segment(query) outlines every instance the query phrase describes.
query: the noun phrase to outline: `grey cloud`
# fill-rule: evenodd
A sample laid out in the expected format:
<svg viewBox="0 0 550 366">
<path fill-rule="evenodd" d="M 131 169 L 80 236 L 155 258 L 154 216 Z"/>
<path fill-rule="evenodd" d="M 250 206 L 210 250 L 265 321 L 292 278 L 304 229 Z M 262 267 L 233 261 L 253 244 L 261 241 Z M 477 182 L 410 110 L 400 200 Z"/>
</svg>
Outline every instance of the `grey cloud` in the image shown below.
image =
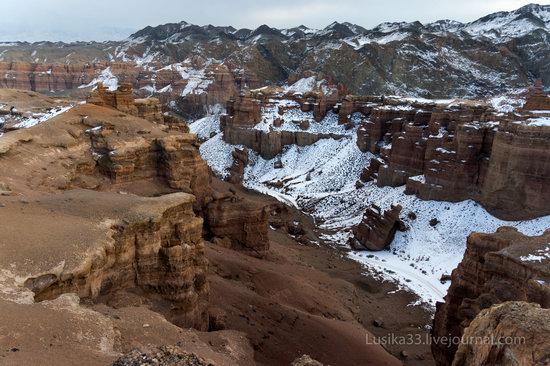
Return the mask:
<svg viewBox="0 0 550 366">
<path fill-rule="evenodd" d="M 503 10 L 512 10 L 532 2 L 528 0 L 463 0 L 459 1 L 439 0 L 389 0 L 385 1 L 361 0 L 286 0 L 271 1 L 237 0 L 232 1 L 222 0 L 155 0 L 97 0 L 90 2 L 67 0 L 46 1 L 42 0 L 2 0 L 0 9 L 4 15 L 0 24 L 0 40 L 16 40 L 12 37 L 22 37 L 28 40 L 50 39 L 58 37 L 67 40 L 79 39 L 86 40 L 102 40 L 115 37 L 119 38 L 145 26 L 185 20 L 195 24 L 231 25 L 235 27 L 255 28 L 262 24 L 283 28 L 295 26 L 303 24 L 313 28 L 322 28 L 334 21 L 347 21 L 369 28 L 386 21 L 414 21 L 429 22 L 441 19 L 452 19 L 460 21 L 471 21 L 490 13 Z M 549 0 L 538 3 L 549 4 Z"/>
</svg>

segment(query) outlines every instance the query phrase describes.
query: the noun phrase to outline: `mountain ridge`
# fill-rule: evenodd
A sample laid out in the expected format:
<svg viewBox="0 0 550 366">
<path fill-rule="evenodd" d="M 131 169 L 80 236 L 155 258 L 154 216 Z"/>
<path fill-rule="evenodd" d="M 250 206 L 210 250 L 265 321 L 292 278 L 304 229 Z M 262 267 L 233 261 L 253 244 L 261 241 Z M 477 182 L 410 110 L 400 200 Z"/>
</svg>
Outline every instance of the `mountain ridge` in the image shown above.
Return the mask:
<svg viewBox="0 0 550 366">
<path fill-rule="evenodd" d="M 334 22 L 323 29 L 317 30 L 301 26 L 284 29 L 277 29 L 264 24 L 254 29 L 236 29 L 230 26 L 198 26 L 185 21 L 144 28 L 122 41 L 75 43 L 0 43 L 0 62 L 24 62 L 32 64 L 119 63 L 131 64 L 150 72 L 181 63 L 202 65 L 207 64 L 223 65 L 232 76 L 238 89 L 244 85 L 253 88 L 290 83 L 305 75 L 313 73 L 330 80 L 354 94 L 399 94 L 434 98 L 457 97 L 474 98 L 503 93 L 512 89 L 526 87 L 536 79 L 541 79 L 545 85 L 550 85 L 550 5 L 531 4 L 510 12 L 497 12 L 468 23 L 445 20 L 424 24 L 417 22 L 390 22 L 382 23 L 369 30 L 355 24 Z"/>
</svg>

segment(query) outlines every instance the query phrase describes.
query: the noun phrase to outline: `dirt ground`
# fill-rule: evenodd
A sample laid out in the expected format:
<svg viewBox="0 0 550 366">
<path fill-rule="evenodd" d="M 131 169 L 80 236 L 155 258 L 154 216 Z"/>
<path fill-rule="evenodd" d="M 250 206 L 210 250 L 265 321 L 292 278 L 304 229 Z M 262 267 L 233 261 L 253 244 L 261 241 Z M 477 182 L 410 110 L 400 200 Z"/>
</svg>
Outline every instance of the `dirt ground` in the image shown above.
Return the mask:
<svg viewBox="0 0 550 366">
<path fill-rule="evenodd" d="M 394 284 L 377 280 L 366 274 L 361 265 L 346 258 L 342 250 L 324 245 L 302 244 L 289 235 L 284 227 L 276 230 L 270 228 L 271 249 L 265 259 L 256 259 L 216 246 L 209 246 L 207 254 L 211 264 L 211 300 L 213 317 L 218 316 L 227 328 L 243 331 L 248 335 L 256 351 L 255 358 L 258 363 L 268 365 L 286 364 L 305 352 L 325 364 L 336 365 L 367 365 L 366 358 L 372 359 L 373 354 L 367 345 L 366 337 L 367 331 L 378 338 L 392 334 L 398 337 L 427 337 L 432 314 L 420 306 L 408 306 L 417 299 L 413 294 L 398 290 Z M 388 345 L 385 349 L 406 365 L 434 365 L 429 345 L 419 345 Z M 289 208 L 284 220 L 301 222 L 308 236 L 315 236 L 315 228 L 312 219 L 296 210 Z M 267 204 L 277 203 L 273 198 L 238 188 L 238 195 Z M 213 186 L 222 192 L 234 186 L 216 179 Z"/>
</svg>

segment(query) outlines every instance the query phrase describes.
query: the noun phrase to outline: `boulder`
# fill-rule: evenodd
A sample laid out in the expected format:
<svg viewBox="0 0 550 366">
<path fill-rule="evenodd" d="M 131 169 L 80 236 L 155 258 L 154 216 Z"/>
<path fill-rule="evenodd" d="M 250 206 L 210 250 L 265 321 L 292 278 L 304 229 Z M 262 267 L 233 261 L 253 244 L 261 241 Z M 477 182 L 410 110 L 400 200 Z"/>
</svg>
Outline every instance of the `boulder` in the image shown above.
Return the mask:
<svg viewBox="0 0 550 366">
<path fill-rule="evenodd" d="M 481 311 L 465 330 L 463 339 L 458 348 L 452 366 L 490 366 L 513 365 L 548 365 L 550 358 L 550 309 L 544 309 L 538 304 L 523 302 L 506 302 Z"/>
<path fill-rule="evenodd" d="M 268 230 L 269 209 L 263 206 L 248 200 L 234 198 L 215 200 L 208 204 L 204 212 L 205 216 L 205 228 L 210 236 L 221 238 L 217 241 L 227 247 L 230 242 L 230 248 L 242 251 L 254 256 L 264 256 L 269 249 Z"/>
<path fill-rule="evenodd" d="M 350 240 L 350 244 L 356 249 L 367 249 L 373 251 L 380 251 L 386 248 L 392 241 L 396 232 L 400 226 L 400 222 L 399 215 L 403 207 L 399 206 L 392 206 L 391 209 L 382 213 L 378 207 L 373 206 L 367 209 L 360 224 L 356 225 L 353 229 L 353 236 Z"/>
</svg>

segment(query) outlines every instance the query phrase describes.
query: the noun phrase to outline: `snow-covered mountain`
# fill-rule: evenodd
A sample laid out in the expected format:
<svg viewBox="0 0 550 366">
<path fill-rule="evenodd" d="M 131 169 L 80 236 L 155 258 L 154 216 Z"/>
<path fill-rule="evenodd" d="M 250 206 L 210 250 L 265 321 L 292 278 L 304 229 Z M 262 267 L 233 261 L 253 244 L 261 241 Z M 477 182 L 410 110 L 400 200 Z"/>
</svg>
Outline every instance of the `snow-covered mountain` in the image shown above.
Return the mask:
<svg viewBox="0 0 550 366">
<path fill-rule="evenodd" d="M 113 56 L 118 59 L 141 61 L 145 59 L 171 63 L 196 55 L 217 60 L 232 66 L 233 70 L 250 74 L 257 87 L 272 83 L 283 83 L 291 75 L 312 71 L 323 73 L 336 82 L 342 83 L 353 93 L 370 94 L 386 93 L 438 97 L 473 97 L 500 92 L 515 87 L 524 87 L 537 77 L 550 85 L 550 6 L 532 4 L 511 12 L 494 13 L 470 23 L 443 20 L 427 24 L 416 22 L 383 23 L 369 30 L 354 24 L 334 22 L 320 31 L 303 26 L 281 30 L 262 25 L 255 30 L 208 26 L 201 27 L 184 22 L 147 28 L 132 35 Z"/>
<path fill-rule="evenodd" d="M 72 64 L 76 54 L 81 62 L 129 62 L 145 68 L 171 65 L 198 59 L 227 66 L 239 84 L 254 88 L 272 84 L 282 85 L 309 72 L 320 73 L 328 79 L 355 94 L 404 94 L 426 97 L 479 97 L 529 85 L 535 79 L 542 79 L 544 84 L 550 85 L 550 5 L 538 5 L 532 4 L 510 12 L 498 12 L 469 23 L 441 20 L 433 23 L 407 22 L 384 23 L 368 30 L 358 25 L 334 22 L 323 29 L 311 29 L 302 25 L 294 28 L 278 29 L 263 25 L 255 29 L 236 29 L 230 26 L 199 26 L 184 22 L 147 27 L 120 42 L 65 44 L 53 43 L 0 45 L 0 62 L 21 61 L 35 63 L 39 60 L 50 63 Z"/>
</svg>

